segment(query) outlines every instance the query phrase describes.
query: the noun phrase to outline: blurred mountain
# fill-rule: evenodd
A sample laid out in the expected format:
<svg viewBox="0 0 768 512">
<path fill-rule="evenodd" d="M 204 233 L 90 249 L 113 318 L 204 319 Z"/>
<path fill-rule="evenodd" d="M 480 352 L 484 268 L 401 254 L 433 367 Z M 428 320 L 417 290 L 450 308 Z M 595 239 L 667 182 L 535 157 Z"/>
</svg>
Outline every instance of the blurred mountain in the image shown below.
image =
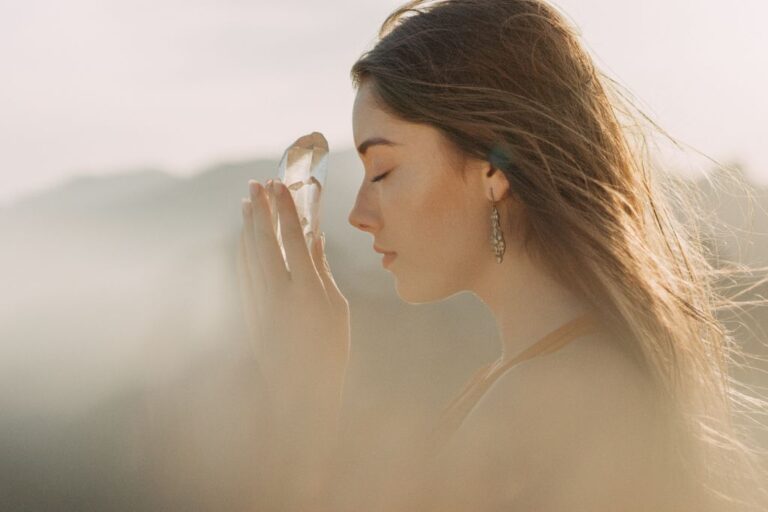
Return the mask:
<svg viewBox="0 0 768 512">
<path fill-rule="evenodd" d="M 8 214 L 20 214 L 35 211 L 78 213 L 86 214 L 94 212 L 94 208 L 104 208 L 127 197 L 151 193 L 155 189 L 174 184 L 177 180 L 163 171 L 155 169 L 136 169 L 106 176 L 82 175 L 75 176 L 64 182 L 59 186 L 30 194 L 13 204 Z"/>
</svg>

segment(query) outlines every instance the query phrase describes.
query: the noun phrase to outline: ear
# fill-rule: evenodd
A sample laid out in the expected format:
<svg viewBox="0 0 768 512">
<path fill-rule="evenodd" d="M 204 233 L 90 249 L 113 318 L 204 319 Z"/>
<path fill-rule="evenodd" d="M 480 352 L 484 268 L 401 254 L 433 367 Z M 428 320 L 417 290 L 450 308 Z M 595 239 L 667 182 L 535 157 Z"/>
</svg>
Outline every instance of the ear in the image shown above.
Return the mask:
<svg viewBox="0 0 768 512">
<path fill-rule="evenodd" d="M 511 194 L 509 181 L 503 172 L 488 162 L 483 165 L 483 172 L 481 181 L 484 189 L 484 194 L 487 200 L 496 202 L 507 198 Z"/>
</svg>

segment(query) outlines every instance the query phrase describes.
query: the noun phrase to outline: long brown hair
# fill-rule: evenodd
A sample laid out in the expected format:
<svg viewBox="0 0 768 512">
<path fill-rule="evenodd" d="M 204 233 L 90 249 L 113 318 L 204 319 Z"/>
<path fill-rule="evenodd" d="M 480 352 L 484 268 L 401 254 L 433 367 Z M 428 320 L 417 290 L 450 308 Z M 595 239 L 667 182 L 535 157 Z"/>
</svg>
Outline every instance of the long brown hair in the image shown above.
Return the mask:
<svg viewBox="0 0 768 512">
<path fill-rule="evenodd" d="M 752 302 L 738 302 L 721 294 L 716 285 L 725 276 L 745 270 L 707 260 L 710 253 L 695 221 L 701 217 L 683 180 L 657 171 L 640 125 L 659 127 L 639 111 L 617 83 L 597 70 L 574 30 L 560 13 L 542 0 L 444 0 L 409 2 L 392 13 L 382 25 L 377 44 L 354 64 L 351 73 L 355 88 L 370 79 L 379 106 L 399 119 L 436 126 L 462 155 L 486 159 L 508 179 L 511 193 L 525 206 L 525 247 L 553 274 L 596 307 L 613 336 L 648 374 L 671 417 L 670 442 L 692 480 L 731 504 L 758 507 L 765 494 L 763 468 L 733 418 L 737 410 L 765 406 L 760 399 L 744 394 L 728 370 L 742 352 L 718 314 Z M 687 219 L 674 217 L 674 206 L 688 213 Z"/>
</svg>

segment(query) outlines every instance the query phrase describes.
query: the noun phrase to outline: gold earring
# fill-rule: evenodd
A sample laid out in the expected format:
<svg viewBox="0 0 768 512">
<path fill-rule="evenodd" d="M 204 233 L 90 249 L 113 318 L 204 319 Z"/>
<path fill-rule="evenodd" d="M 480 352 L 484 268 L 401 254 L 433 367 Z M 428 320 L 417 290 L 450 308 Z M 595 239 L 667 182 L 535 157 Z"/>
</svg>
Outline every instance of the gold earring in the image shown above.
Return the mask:
<svg viewBox="0 0 768 512">
<path fill-rule="evenodd" d="M 492 205 L 491 222 L 491 235 L 490 240 L 493 247 L 497 263 L 502 263 L 503 257 L 505 250 L 505 244 L 500 224 L 500 216 L 493 197 L 493 189 L 491 188 Z"/>
</svg>

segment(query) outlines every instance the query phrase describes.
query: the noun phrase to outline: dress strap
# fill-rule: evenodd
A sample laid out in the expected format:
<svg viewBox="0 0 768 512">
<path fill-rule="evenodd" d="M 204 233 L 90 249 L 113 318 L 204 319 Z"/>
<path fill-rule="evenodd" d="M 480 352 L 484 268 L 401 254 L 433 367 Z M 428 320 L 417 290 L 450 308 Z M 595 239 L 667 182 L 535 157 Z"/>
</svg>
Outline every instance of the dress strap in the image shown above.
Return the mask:
<svg viewBox="0 0 768 512">
<path fill-rule="evenodd" d="M 506 371 L 524 361 L 537 356 L 555 352 L 577 337 L 594 332 L 600 329 L 599 318 L 595 312 L 590 311 L 562 325 L 542 338 L 514 357 L 506 361 L 499 360 L 479 368 L 465 384 L 460 394 L 451 401 L 444 409 L 438 420 L 437 424 L 430 435 L 428 452 L 433 456 L 445 445 L 459 428 L 468 414 L 494 382 Z"/>
</svg>

